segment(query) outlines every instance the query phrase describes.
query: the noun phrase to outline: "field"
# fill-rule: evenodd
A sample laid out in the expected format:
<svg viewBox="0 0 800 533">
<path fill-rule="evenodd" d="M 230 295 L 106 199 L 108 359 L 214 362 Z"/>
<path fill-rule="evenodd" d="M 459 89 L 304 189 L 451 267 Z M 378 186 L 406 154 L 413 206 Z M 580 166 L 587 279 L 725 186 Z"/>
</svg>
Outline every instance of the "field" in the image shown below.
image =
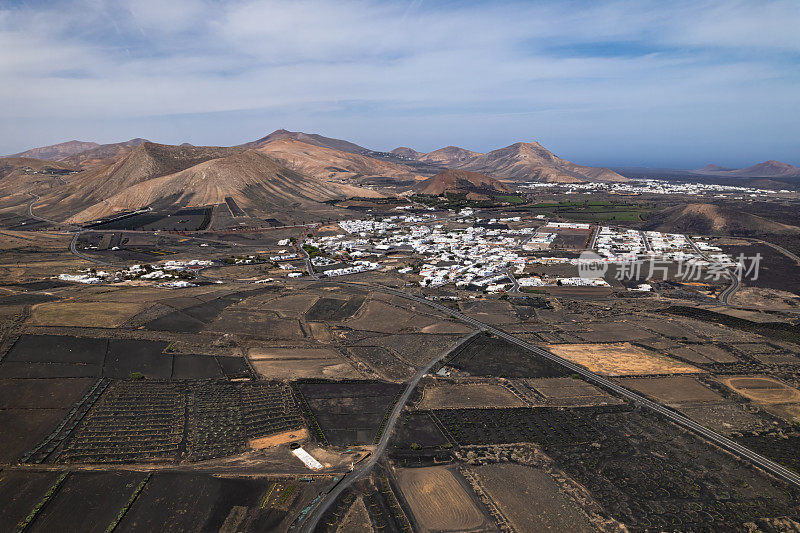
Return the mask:
<svg viewBox="0 0 800 533">
<path fill-rule="evenodd" d="M 758 376 L 734 376 L 732 377 L 722 378 L 723 383 L 738 393 L 758 403 L 765 404 L 788 403 L 792 403 L 800 401 L 800 391 L 776 380 L 770 378 Z"/>
<path fill-rule="evenodd" d="M 52 302 L 35 305 L 32 310 L 28 323 L 32 325 L 48 326 L 117 328 L 143 308 L 142 304 L 128 303 L 88 302 Z"/>
<path fill-rule="evenodd" d="M 647 378 L 629 378 L 617 380 L 621 385 L 654 398 L 658 401 L 670 405 L 674 405 L 689 402 L 719 402 L 725 400 L 722 396 L 693 378 L 688 376 L 671 376 L 669 377 Z"/>
<path fill-rule="evenodd" d="M 105 377 L 119 379 L 127 378 L 132 372 L 141 372 L 146 378 L 163 379 L 197 379 L 216 378 L 225 376 L 239 377 L 248 373 L 246 365 L 241 358 L 164 353 L 167 342 L 132 339 L 114 339 L 45 335 L 24 335 L 19 338 L 0 365 L 0 377 L 49 378 Z"/>
<path fill-rule="evenodd" d="M 60 462 L 119 463 L 152 462 L 173 462 L 183 459 L 198 461 L 242 453 L 250 440 L 303 428 L 302 419 L 289 387 L 282 384 L 259 382 L 228 383 L 224 382 L 172 382 L 147 380 L 117 382 L 109 388 L 90 410 L 81 423 L 67 438 L 62 450 L 56 452 L 56 460 Z"/>
<path fill-rule="evenodd" d="M 245 523 L 257 519 L 261 512 L 260 501 L 267 493 L 273 482 L 265 479 L 233 478 L 191 473 L 156 473 L 147 483 L 119 524 L 118 531 L 128 532 L 147 531 L 219 531 L 227 524 L 234 532 Z M 284 510 L 278 514 L 280 519 L 285 514 Z"/>
<path fill-rule="evenodd" d="M 423 391 L 423 397 L 417 408 L 422 409 L 436 409 L 498 407 L 524 407 L 526 403 L 523 402 L 507 388 L 499 384 L 491 383 L 460 383 L 439 381 L 426 385 Z"/>
<path fill-rule="evenodd" d="M 118 513 L 127 503 L 137 486 L 146 479 L 145 473 L 121 471 L 119 472 L 71 472 L 31 525 L 31 531 L 38 532 L 60 531 L 89 532 L 102 533 L 115 520 Z"/>
<path fill-rule="evenodd" d="M 506 341 L 483 334 L 479 334 L 460 346 L 451 354 L 447 356 L 443 365 L 469 375 L 480 376 L 511 377 L 558 377 L 566 375 L 566 371 L 559 366 Z"/>
<path fill-rule="evenodd" d="M 507 463 L 480 466 L 473 469 L 481 486 L 487 494 L 501 509 L 503 514 L 517 531 L 557 531 L 586 532 L 595 531 L 584 514 L 578 508 L 577 503 L 563 493 L 550 475 L 540 469 L 520 464 Z"/>
<path fill-rule="evenodd" d="M 463 532 L 486 531 L 490 529 L 490 523 L 477 507 L 471 497 L 452 472 L 444 467 L 427 467 L 429 468 L 398 469 L 396 476 L 403 496 L 408 503 L 416 523 L 418 531 L 431 532 Z"/>
<path fill-rule="evenodd" d="M 527 379 L 515 381 L 515 385 L 523 392 L 532 389 L 536 393 L 527 395 L 529 400 L 535 403 L 542 403 L 547 406 L 574 407 L 586 406 L 620 404 L 621 400 L 590 384 L 580 379 L 568 378 L 540 378 L 538 379 Z"/>
<path fill-rule="evenodd" d="M 248 350 L 248 356 L 255 370 L 263 377 L 270 379 L 288 379 L 311 378 L 344 379 L 361 377 L 360 373 L 356 370 L 334 350 L 327 348 L 277 348 L 256 346 Z"/>
<path fill-rule="evenodd" d="M 555 354 L 585 367 L 591 371 L 607 376 L 697 373 L 701 370 L 687 364 L 672 360 L 628 343 L 613 343 L 611 344 L 557 344 L 549 345 L 548 349 Z"/>
<path fill-rule="evenodd" d="M 326 441 L 334 445 L 371 444 L 381 427 L 388 410 L 403 387 L 393 383 L 354 381 L 325 382 L 320 380 L 301 381 L 297 386 Z"/>
<path fill-rule="evenodd" d="M 32 472 L 4 470 L 0 474 L 0 531 L 8 532 L 18 530 L 18 524 L 26 518 L 34 507 L 40 502 L 47 491 L 52 487 L 59 477 L 59 472 Z"/>
</svg>

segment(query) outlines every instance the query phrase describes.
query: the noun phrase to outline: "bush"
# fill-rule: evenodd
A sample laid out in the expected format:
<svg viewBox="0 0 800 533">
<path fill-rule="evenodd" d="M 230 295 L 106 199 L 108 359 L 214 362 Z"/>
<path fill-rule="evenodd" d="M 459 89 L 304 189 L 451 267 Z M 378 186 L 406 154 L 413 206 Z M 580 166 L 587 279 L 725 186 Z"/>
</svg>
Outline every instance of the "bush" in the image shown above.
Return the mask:
<svg viewBox="0 0 800 533">
<path fill-rule="evenodd" d="M 415 442 L 412 442 L 410 446 L 411 449 L 413 450 L 417 450 L 421 449 L 421 445 Z"/>
<path fill-rule="evenodd" d="M 139 372 L 131 372 L 128 377 L 128 379 L 133 380 L 141 380 L 145 379 L 145 377 L 143 373 Z"/>
</svg>

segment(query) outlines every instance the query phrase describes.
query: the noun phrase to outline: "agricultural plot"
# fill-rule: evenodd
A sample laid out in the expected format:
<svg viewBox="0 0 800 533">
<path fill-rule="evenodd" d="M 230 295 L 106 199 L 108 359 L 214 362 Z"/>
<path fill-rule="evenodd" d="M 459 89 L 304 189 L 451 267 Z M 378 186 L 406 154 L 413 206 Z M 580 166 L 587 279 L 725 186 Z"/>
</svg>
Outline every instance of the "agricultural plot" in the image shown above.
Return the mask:
<svg viewBox="0 0 800 533">
<path fill-rule="evenodd" d="M 473 532 L 494 530 L 494 524 L 489 521 L 479 509 L 470 495 L 451 470 L 439 466 L 435 467 L 404 469 L 397 470 L 396 476 L 402 495 L 412 512 L 417 531 L 430 532 Z"/>
<path fill-rule="evenodd" d="M 437 426 L 436 423 L 429 413 L 424 411 L 405 412 L 398 423 L 392 436 L 392 446 L 395 451 L 403 451 L 412 450 L 418 446 L 421 450 L 436 448 L 446 445 L 448 441 Z"/>
<path fill-rule="evenodd" d="M 50 335 L 22 335 L 12 347 L 2 362 L 48 363 L 89 365 L 98 367 L 102 366 L 107 348 L 108 339 Z"/>
<path fill-rule="evenodd" d="M 669 374 L 680 374 L 699 373 L 699 369 L 690 365 L 673 360 L 629 343 L 613 343 L 609 344 L 553 344 L 548 346 L 549 350 L 559 356 L 581 365 L 593 372 L 609 376 L 634 375 Z"/>
<path fill-rule="evenodd" d="M 90 378 L 77 378 L 73 379 L 0 379 L 0 409 L 65 409 L 81 398 L 95 380 Z"/>
<path fill-rule="evenodd" d="M 568 374 L 560 366 L 506 341 L 483 334 L 479 334 L 460 346 L 444 360 L 443 365 L 469 375 L 491 377 L 560 377 Z"/>
<path fill-rule="evenodd" d="M 336 445 L 371 444 L 376 437 L 388 410 L 397 396 L 404 389 L 402 385 L 392 383 L 360 381 L 348 381 L 328 382 L 316 381 L 299 382 L 298 387 L 316 422 L 329 443 Z"/>
<path fill-rule="evenodd" d="M 530 379 L 518 380 L 514 382 L 523 391 L 533 389 L 536 394 L 527 396 L 533 401 L 548 406 L 572 407 L 621 404 L 621 400 L 613 396 L 583 380 L 571 378 L 532 378 Z"/>
<path fill-rule="evenodd" d="M 567 410 L 547 407 L 494 409 L 455 409 L 430 411 L 448 436 L 459 445 L 503 444 L 529 442 L 546 443 L 561 443 L 567 445 L 588 444 L 601 436 L 592 419 L 605 413 L 627 409 L 627 406 L 605 406 L 603 407 L 586 407 Z"/>
<path fill-rule="evenodd" d="M 25 519 L 37 504 L 41 502 L 46 492 L 52 487 L 59 477 L 59 472 L 3 470 L 0 474 L 0 531 L 17 531 L 19 523 Z"/>
<path fill-rule="evenodd" d="M 145 324 L 145 329 L 153 331 L 163 331 L 185 333 L 197 333 L 203 329 L 220 315 L 223 310 L 249 296 L 253 296 L 265 292 L 261 290 L 254 291 L 243 291 L 222 296 L 187 307 L 155 319 Z"/>
<path fill-rule="evenodd" d="M 143 306 L 137 303 L 107 302 L 62 302 L 41 303 L 33 307 L 28 324 L 42 326 L 114 328 L 120 326 L 130 318 L 142 310 Z"/>
<path fill-rule="evenodd" d="M 720 378 L 723 383 L 731 389 L 748 399 L 762 406 L 767 411 L 783 418 L 792 423 L 800 423 L 800 390 L 774 379 L 764 376 L 733 376 Z"/>
<path fill-rule="evenodd" d="M 81 424 L 72 434 L 57 460 L 64 462 L 110 463 L 172 461 L 178 457 L 184 432 L 186 393 L 178 384 L 149 381 L 127 382 L 114 383 L 86 416 Z"/>
<path fill-rule="evenodd" d="M 30 530 L 34 532 L 48 532 L 55 531 L 80 533 L 85 532 L 93 532 L 102 533 L 114 522 L 120 510 L 124 508 L 137 486 L 145 480 L 146 475 L 139 472 L 118 471 L 114 472 L 71 472 L 31 525 Z"/>
<path fill-rule="evenodd" d="M 328 348 L 277 348 L 256 346 L 248 350 L 248 356 L 255 370 L 263 377 L 270 379 L 326 378 L 330 379 L 345 379 L 361 377 L 361 374 L 357 371 L 336 351 Z"/>
<path fill-rule="evenodd" d="M 484 382 L 485 383 L 461 383 L 438 380 L 426 385 L 423 390 L 423 396 L 416 408 L 421 409 L 463 409 L 496 407 L 500 408 L 511 407 L 525 407 L 526 405 L 521 399 L 501 384 Z"/>
<path fill-rule="evenodd" d="M 364 298 L 355 296 L 347 299 L 333 298 L 324 297 L 320 298 L 310 307 L 306 313 L 306 319 L 310 321 L 341 321 L 349 319 L 357 312 L 364 302 Z"/>
<path fill-rule="evenodd" d="M 668 377 L 642 378 L 625 378 L 617 380 L 623 386 L 651 397 L 662 403 L 673 406 L 679 405 L 684 403 L 709 402 L 715 403 L 725 401 L 724 397 L 704 385 L 692 377 L 688 376 L 670 376 Z"/>
<path fill-rule="evenodd" d="M 439 353 L 443 354 L 450 350 L 460 339 L 462 335 L 444 334 L 429 334 L 425 335 L 413 334 L 397 334 L 372 337 L 354 343 L 359 347 L 368 347 L 372 346 L 386 349 L 397 356 L 402 361 L 414 366 L 422 366 L 430 360 L 433 354 Z M 365 361 L 371 366 L 375 366 L 370 358 L 370 354 L 364 354 Z M 384 362 L 376 359 L 374 363 L 379 365 Z"/>
<path fill-rule="evenodd" d="M 479 466 L 472 468 L 481 487 L 502 512 L 517 531 L 554 531 L 587 532 L 596 531 L 584 513 L 580 511 L 576 503 L 563 493 L 549 474 L 540 469 L 520 464 L 510 463 L 502 463 Z"/>
<path fill-rule="evenodd" d="M 191 473 L 170 473 L 164 472 L 153 475 L 120 522 L 117 530 L 125 532 L 176 531 L 219 531 L 225 525 L 232 526 L 229 531 L 236 531 L 259 513 L 260 500 L 272 484 L 266 479 L 233 478 Z"/>
<path fill-rule="evenodd" d="M 131 463 L 140 462 L 174 462 L 185 458 L 196 461 L 236 454 L 245 451 L 248 440 L 303 428 L 303 419 L 290 388 L 282 383 L 254 382 L 231 383 L 222 381 L 175 382 L 142 380 L 116 382 L 93 407 L 67 441 L 57 460 L 63 462 Z"/>
<path fill-rule="evenodd" d="M 799 491 L 756 470 L 719 451 L 699 438 L 663 421 L 654 415 L 638 411 L 610 411 L 600 414 L 592 414 L 584 410 L 572 409 L 580 418 L 590 421 L 596 432 L 591 446 L 574 446 L 567 442 L 537 441 L 559 469 L 587 488 L 608 514 L 634 530 L 652 529 L 656 530 L 741 529 L 744 523 L 767 517 L 796 516 L 800 495 Z"/>
</svg>

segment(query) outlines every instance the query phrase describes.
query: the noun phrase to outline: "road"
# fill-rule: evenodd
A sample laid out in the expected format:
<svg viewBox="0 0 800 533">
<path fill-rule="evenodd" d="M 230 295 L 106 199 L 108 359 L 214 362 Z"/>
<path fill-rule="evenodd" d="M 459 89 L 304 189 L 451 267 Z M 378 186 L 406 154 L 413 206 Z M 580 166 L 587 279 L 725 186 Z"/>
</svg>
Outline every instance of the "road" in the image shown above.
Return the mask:
<svg viewBox="0 0 800 533">
<path fill-rule="evenodd" d="M 646 252 L 650 252 L 653 250 L 652 249 L 649 243 L 646 235 L 645 232 L 640 230 L 639 234 L 643 241 L 645 248 Z"/>
<path fill-rule="evenodd" d="M 747 240 L 761 243 L 771 247 L 782 253 L 799 264 L 800 264 L 800 256 L 793 253 L 785 248 L 773 243 L 759 239 L 750 238 L 752 239 L 745 239 Z"/>
<path fill-rule="evenodd" d="M 729 305 L 729 299 L 738 289 L 740 285 L 740 281 L 737 275 L 736 275 L 728 268 L 724 268 L 730 283 L 729 287 L 722 291 L 717 297 L 720 303 L 724 305 Z M 700 250 L 688 234 L 684 236 L 695 252 L 709 262 L 715 262 L 706 255 L 705 253 Z"/>
<path fill-rule="evenodd" d="M 357 481 L 364 478 L 379 461 L 382 457 L 387 447 L 395 426 L 405 406 L 419 382 L 432 368 L 437 363 L 450 352 L 445 352 L 432 359 L 407 382 L 406 387 L 394 407 L 385 425 L 379 441 L 373 453 L 367 460 L 362 462 L 357 469 L 351 472 L 332 490 L 317 502 L 316 506 L 310 510 L 301 526 L 300 532 L 313 533 L 322 517 L 339 496 Z"/>
<path fill-rule="evenodd" d="M 596 245 L 597 240 L 599 235 L 601 226 L 597 224 L 594 229 L 593 232 L 588 248 L 588 250 L 594 250 Z"/>
<path fill-rule="evenodd" d="M 519 293 L 519 284 L 517 280 L 513 274 L 510 268 L 505 268 L 504 272 L 512 283 L 512 287 L 506 292 L 515 293 Z"/>
</svg>

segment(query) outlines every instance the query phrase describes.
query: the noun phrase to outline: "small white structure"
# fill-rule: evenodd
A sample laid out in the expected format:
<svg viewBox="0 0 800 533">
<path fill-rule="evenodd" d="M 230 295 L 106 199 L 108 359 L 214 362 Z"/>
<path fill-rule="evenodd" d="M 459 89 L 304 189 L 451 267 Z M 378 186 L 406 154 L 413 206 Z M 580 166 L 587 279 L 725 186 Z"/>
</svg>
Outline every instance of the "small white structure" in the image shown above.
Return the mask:
<svg viewBox="0 0 800 533">
<path fill-rule="evenodd" d="M 301 447 L 291 451 L 292 453 L 302 461 L 309 469 L 316 470 L 322 469 L 323 465 Z"/>
</svg>

